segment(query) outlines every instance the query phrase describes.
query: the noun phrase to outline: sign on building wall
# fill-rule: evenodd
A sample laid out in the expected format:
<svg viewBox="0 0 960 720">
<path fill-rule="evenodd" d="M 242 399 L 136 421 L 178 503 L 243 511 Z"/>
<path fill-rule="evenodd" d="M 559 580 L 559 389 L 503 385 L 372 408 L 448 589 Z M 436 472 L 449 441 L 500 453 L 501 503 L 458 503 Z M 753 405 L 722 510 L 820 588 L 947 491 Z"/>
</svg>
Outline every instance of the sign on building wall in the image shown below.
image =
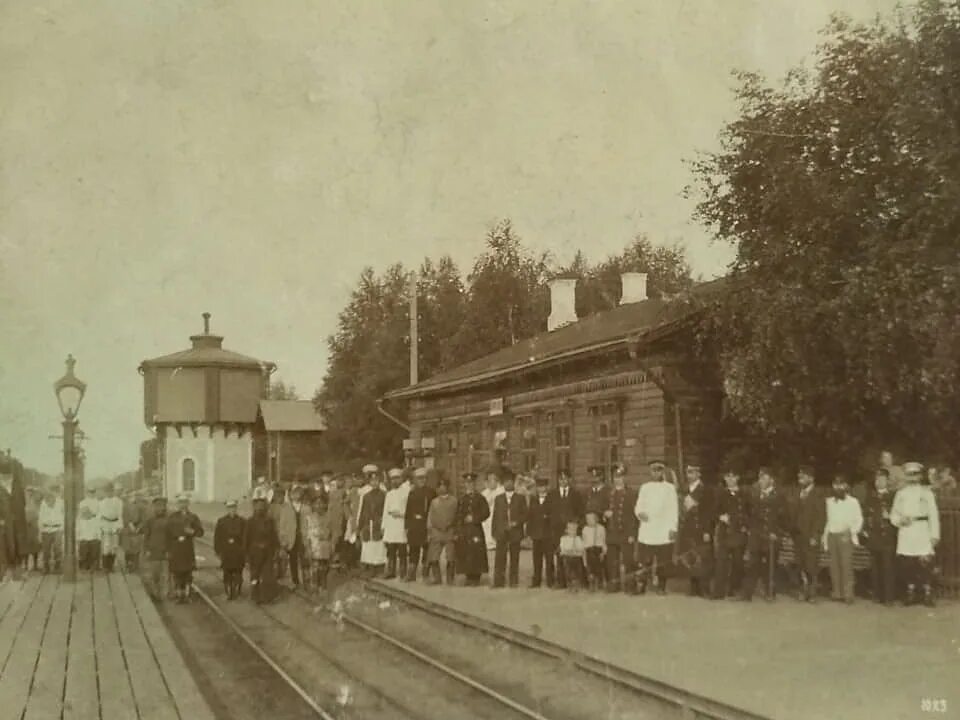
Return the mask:
<svg viewBox="0 0 960 720">
<path fill-rule="evenodd" d="M 489 416 L 498 416 L 503 414 L 504 410 L 504 401 L 502 397 L 497 399 L 493 399 L 489 401 Z"/>
</svg>

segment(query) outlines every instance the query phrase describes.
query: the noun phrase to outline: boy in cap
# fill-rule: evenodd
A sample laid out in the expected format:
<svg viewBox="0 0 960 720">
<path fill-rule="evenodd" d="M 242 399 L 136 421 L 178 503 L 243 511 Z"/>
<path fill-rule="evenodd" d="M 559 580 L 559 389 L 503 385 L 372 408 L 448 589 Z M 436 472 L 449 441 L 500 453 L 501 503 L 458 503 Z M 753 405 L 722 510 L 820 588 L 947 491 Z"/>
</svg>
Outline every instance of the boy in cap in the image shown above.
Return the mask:
<svg viewBox="0 0 960 720">
<path fill-rule="evenodd" d="M 162 601 L 167 595 L 166 585 L 168 577 L 167 552 L 167 500 L 163 497 L 155 497 L 152 501 L 152 516 L 145 521 L 142 527 L 143 543 L 143 549 L 146 557 L 148 590 L 152 598 L 157 601 Z"/>
<path fill-rule="evenodd" d="M 935 550 L 940 538 L 939 513 L 935 496 L 931 488 L 920 484 L 924 474 L 921 463 L 909 462 L 904 465 L 905 484 L 896 494 L 891 511 L 891 522 L 898 528 L 897 553 L 907 583 L 905 605 L 913 604 L 917 599 L 917 589 L 922 590 L 924 603 L 929 607 L 935 604 L 932 582 L 932 572 Z"/>
<path fill-rule="evenodd" d="M 553 588 L 555 569 L 554 563 L 556 552 L 553 534 L 554 513 L 553 500 L 548 494 L 548 479 L 539 475 L 535 480 L 536 492 L 530 500 L 526 520 L 527 535 L 532 539 L 533 571 L 531 588 L 538 588 L 542 584 L 544 565 L 546 570 L 546 584 L 548 588 Z"/>
<path fill-rule="evenodd" d="M 483 574 L 488 573 L 488 564 L 486 542 L 483 525 L 489 514 L 489 507 L 486 500 L 476 492 L 476 473 L 468 472 L 463 475 L 463 493 L 458 501 L 456 517 L 456 553 L 455 565 L 457 573 L 466 575 L 466 586 L 478 586 Z"/>
<path fill-rule="evenodd" d="M 226 504 L 227 513 L 216 521 L 214 536 L 214 551 L 220 560 L 223 573 L 223 582 L 228 601 L 232 600 L 241 595 L 243 576 L 243 570 L 245 563 L 245 540 L 246 520 L 238 515 L 237 509 L 238 505 L 237 500 L 229 500 Z"/>
<path fill-rule="evenodd" d="M 565 564 L 560 560 L 559 547 L 559 542 L 562 536 L 566 534 L 566 524 L 574 520 L 578 526 L 578 531 L 583 522 L 584 510 L 583 499 L 576 489 L 572 487 L 569 473 L 563 469 L 557 472 L 557 487 L 549 492 L 554 511 L 552 517 L 552 531 L 554 538 L 554 546 L 558 549 L 557 562 L 556 584 L 557 588 L 566 588 L 568 580 Z M 577 580 L 582 580 L 586 576 L 582 574 Z"/>
<path fill-rule="evenodd" d="M 635 508 L 635 514 L 640 523 L 637 535 L 638 547 L 638 559 L 642 576 L 640 591 L 644 592 L 646 588 L 646 579 L 655 568 L 658 594 L 666 594 L 667 569 L 672 561 L 673 549 L 678 527 L 679 511 L 676 487 L 666 480 L 665 465 L 661 460 L 654 460 L 649 463 L 651 480 L 640 487 Z"/>
<path fill-rule="evenodd" d="M 509 581 L 510 587 L 518 586 L 520 544 L 524 536 L 524 530 L 528 509 L 526 498 L 514 490 L 514 474 L 509 470 L 505 470 L 502 476 L 504 493 L 496 498 L 494 504 L 492 528 L 497 545 L 495 555 L 493 588 L 503 588 L 509 556 Z"/>
<path fill-rule="evenodd" d="M 435 491 L 427 485 L 427 468 L 417 468 L 414 472 L 414 485 L 407 498 L 405 509 L 405 525 L 408 547 L 408 567 L 406 581 L 416 581 L 418 564 L 423 563 L 423 581 L 428 580 L 429 572 L 427 559 L 428 553 L 428 515 L 431 504 L 436 495 Z"/>
<path fill-rule="evenodd" d="M 49 490 L 45 495 L 38 512 L 38 517 L 44 568 L 44 573 L 48 573 L 52 570 L 60 573 L 62 561 L 64 520 L 65 520 L 63 503 L 54 490 Z"/>
<path fill-rule="evenodd" d="M 443 477 L 438 483 L 438 491 L 429 508 L 427 522 L 429 543 L 427 561 L 430 574 L 430 584 L 441 584 L 440 559 L 442 553 L 446 564 L 446 574 L 447 584 L 454 584 L 454 563 L 456 527 L 456 518 L 458 503 L 456 498 L 449 494 L 449 482 Z"/>
<path fill-rule="evenodd" d="M 393 468 L 387 473 L 391 486 L 385 497 L 382 520 L 383 539 L 386 545 L 387 555 L 387 568 L 384 580 L 396 578 L 398 571 L 401 578 L 405 577 L 407 572 L 407 537 L 405 525 L 405 515 L 407 500 L 407 489 L 403 487 L 404 473 L 400 468 Z"/>
</svg>

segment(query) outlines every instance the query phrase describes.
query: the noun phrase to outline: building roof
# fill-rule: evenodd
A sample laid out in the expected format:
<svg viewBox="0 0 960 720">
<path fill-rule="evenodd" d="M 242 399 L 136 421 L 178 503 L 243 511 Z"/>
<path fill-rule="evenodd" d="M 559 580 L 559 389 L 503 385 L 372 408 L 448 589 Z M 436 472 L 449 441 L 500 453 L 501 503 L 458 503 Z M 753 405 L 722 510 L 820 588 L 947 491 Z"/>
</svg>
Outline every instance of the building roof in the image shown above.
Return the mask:
<svg viewBox="0 0 960 720">
<path fill-rule="evenodd" d="M 260 412 L 265 428 L 269 432 L 321 432 L 326 430 L 326 425 L 322 416 L 316 410 L 312 401 L 290 400 L 260 400 Z"/>
<path fill-rule="evenodd" d="M 401 399 L 454 390 L 480 381 L 495 379 L 550 363 L 571 359 L 631 340 L 649 342 L 676 328 L 696 312 L 700 306 L 680 301 L 656 298 L 634 303 L 629 303 L 582 319 L 553 331 L 540 334 L 430 378 L 415 385 L 391 391 L 385 397 L 389 399 Z M 696 285 L 690 295 L 703 300 L 713 297 L 730 284 L 726 277 Z"/>
<path fill-rule="evenodd" d="M 204 313 L 204 332 L 190 337 L 192 348 L 144 361 L 140 365 L 141 372 L 145 367 L 187 367 L 208 366 L 259 369 L 273 367 L 273 363 L 266 363 L 248 356 L 222 348 L 223 337 L 210 333 L 209 321 L 210 317 L 209 313 Z"/>
</svg>

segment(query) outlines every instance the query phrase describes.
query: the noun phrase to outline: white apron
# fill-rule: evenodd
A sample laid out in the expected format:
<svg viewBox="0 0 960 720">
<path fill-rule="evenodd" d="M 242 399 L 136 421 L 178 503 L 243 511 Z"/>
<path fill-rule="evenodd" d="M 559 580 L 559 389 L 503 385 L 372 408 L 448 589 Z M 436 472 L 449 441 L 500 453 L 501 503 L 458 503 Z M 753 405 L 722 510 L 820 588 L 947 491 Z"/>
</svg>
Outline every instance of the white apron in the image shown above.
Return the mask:
<svg viewBox="0 0 960 720">
<path fill-rule="evenodd" d="M 387 559 L 385 542 L 381 541 L 361 541 L 361 556 L 360 561 L 362 564 L 375 565 L 382 565 L 386 564 Z M 361 497 L 359 505 L 357 519 L 361 516 L 365 497 L 371 488 L 367 487 L 365 490 L 361 488 Z"/>
<path fill-rule="evenodd" d="M 492 529 L 493 511 L 495 498 L 505 492 L 502 486 L 498 485 L 495 489 L 491 490 L 487 488 L 481 491 L 481 494 L 487 502 L 489 509 L 489 513 L 487 519 L 482 522 L 482 526 L 486 540 L 487 550 L 495 550 L 497 542 L 493 537 Z"/>
<path fill-rule="evenodd" d="M 402 486 L 387 492 L 385 500 L 381 526 L 384 542 L 403 544 L 407 543 L 404 514 L 406 507 L 407 495 Z M 399 517 L 394 517 L 391 513 L 399 513 Z"/>
</svg>

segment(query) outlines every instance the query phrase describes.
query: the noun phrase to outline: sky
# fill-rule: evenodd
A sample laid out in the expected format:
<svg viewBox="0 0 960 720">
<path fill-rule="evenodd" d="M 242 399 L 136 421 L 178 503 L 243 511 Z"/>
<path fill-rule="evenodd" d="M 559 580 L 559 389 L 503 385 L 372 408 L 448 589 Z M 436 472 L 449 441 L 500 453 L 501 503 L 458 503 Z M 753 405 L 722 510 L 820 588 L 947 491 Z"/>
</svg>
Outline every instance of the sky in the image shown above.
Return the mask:
<svg viewBox="0 0 960 720">
<path fill-rule="evenodd" d="M 90 477 L 136 469 L 139 442 L 146 438 L 139 362 L 187 347 L 206 310 L 227 348 L 279 364 L 278 376 L 311 397 L 326 369 L 326 340 L 362 269 L 450 254 L 466 272 L 490 225 L 507 216 L 527 244 L 567 262 L 579 247 L 595 260 L 617 252 L 641 231 L 656 242 L 684 244 L 695 272 L 707 279 L 723 272 L 733 253 L 691 219 L 693 204 L 681 195 L 691 178 L 685 161 L 716 147 L 718 129 L 734 115 L 732 69 L 755 70 L 775 80 L 810 56 L 832 11 L 865 20 L 894 6 L 892 0 L 505 1 L 135 0 L 0 0 L 0 445 L 31 466 L 55 474 L 61 465 L 58 410 L 52 387 L 71 352 L 88 389 L 81 412 Z"/>
</svg>

